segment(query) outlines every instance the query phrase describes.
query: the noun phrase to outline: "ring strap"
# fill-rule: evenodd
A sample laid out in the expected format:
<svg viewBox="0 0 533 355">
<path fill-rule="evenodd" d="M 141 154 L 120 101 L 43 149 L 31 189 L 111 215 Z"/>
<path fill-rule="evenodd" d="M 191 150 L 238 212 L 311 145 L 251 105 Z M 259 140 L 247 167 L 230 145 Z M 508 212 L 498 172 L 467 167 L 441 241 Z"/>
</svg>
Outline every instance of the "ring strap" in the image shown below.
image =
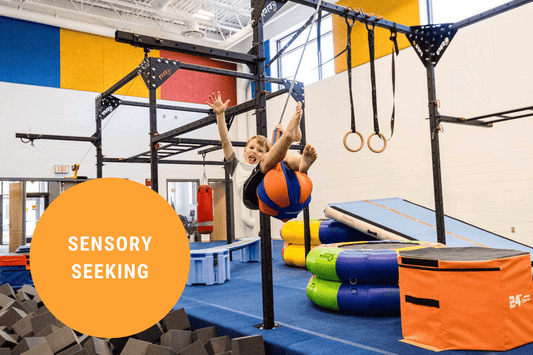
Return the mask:
<svg viewBox="0 0 533 355">
<path fill-rule="evenodd" d="M 393 102 L 390 127 L 391 125 L 391 135 L 389 141 L 392 137 L 394 132 L 395 112 L 395 83 L 396 79 L 395 60 L 395 55 L 398 56 L 399 52 L 397 40 L 397 35 L 396 24 L 395 22 L 391 30 L 391 34 L 390 39 L 393 43 L 393 48 L 391 56 L 392 60 L 391 61 L 391 73 Z"/>
<path fill-rule="evenodd" d="M 366 26 L 368 33 L 368 39 L 370 59 L 371 82 L 372 92 L 373 119 L 374 125 L 374 130 L 375 134 L 379 136 L 379 126 L 377 106 L 377 92 L 376 88 L 375 67 L 375 49 L 374 44 L 375 40 L 374 31 L 375 26 L 367 22 Z"/>
<path fill-rule="evenodd" d="M 351 38 L 352 28 L 355 22 L 355 20 L 351 23 L 346 16 L 347 30 L 347 47 L 346 45 L 347 61 L 348 80 L 349 88 L 350 104 L 351 112 L 351 129 L 352 133 L 356 133 L 356 124 L 354 104 L 353 100 L 352 77 L 352 67 L 351 44 Z"/>
</svg>

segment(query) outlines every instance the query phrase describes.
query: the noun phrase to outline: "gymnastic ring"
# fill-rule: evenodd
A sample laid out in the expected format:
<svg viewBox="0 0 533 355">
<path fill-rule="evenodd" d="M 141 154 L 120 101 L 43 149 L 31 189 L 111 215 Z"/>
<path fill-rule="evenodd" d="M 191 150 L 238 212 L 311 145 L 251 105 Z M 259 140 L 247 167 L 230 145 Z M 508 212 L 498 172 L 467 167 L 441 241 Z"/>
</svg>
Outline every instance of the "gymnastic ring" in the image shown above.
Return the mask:
<svg viewBox="0 0 533 355">
<path fill-rule="evenodd" d="M 348 131 L 344 136 L 343 141 L 343 143 L 346 149 L 351 152 L 357 152 L 361 150 L 363 148 L 364 144 L 364 139 L 361 133 L 357 131 L 353 132 L 352 131 Z M 361 142 L 360 146 L 356 149 L 352 149 L 349 147 L 348 146 L 346 140 L 350 133 L 354 133 L 358 135 L 360 138 Z"/>
<path fill-rule="evenodd" d="M 370 143 L 371 139 L 377 133 L 373 132 L 368 138 L 367 140 L 367 144 L 370 150 L 375 153 L 380 153 L 384 151 L 386 149 L 387 145 L 387 141 L 382 133 L 379 133 L 379 138 L 380 136 L 383 141 L 383 147 L 379 150 L 377 150 L 373 149 Z"/>
</svg>

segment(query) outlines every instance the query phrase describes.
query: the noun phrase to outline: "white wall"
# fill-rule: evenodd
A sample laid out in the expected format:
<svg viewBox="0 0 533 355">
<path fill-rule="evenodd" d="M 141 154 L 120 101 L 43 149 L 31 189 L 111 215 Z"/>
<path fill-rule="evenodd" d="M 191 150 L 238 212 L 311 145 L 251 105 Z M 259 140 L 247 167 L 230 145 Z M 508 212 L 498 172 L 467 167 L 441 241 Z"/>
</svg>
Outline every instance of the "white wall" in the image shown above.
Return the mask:
<svg viewBox="0 0 533 355">
<path fill-rule="evenodd" d="M 366 147 L 358 153 L 350 153 L 343 146 L 342 137 L 350 128 L 350 118 L 347 73 L 343 73 L 306 87 L 306 122 L 308 142 L 316 146 L 320 157 L 309 172 L 314 184 L 311 218 L 323 217 L 323 208 L 329 203 L 393 197 L 399 197 L 434 209 L 432 168 L 427 101 L 426 70 L 412 48 L 406 48 L 397 59 L 396 122 L 394 135 L 386 151 L 380 154 L 371 153 Z M 493 128 L 480 128 L 442 123 L 445 131 L 440 136 L 445 213 L 498 234 L 533 246 L 533 146 L 531 140 L 533 129 L 533 117 L 495 124 Z M 533 58 L 533 43 L 521 39 L 520 34 L 530 33 L 533 25 L 529 19 L 533 13 L 531 4 L 462 29 L 457 34 L 436 68 L 437 97 L 441 103 L 440 114 L 467 118 L 507 110 L 531 106 L 533 91 L 531 63 Z M 358 129 L 366 137 L 373 131 L 369 64 L 353 68 L 354 95 Z M 381 132 L 389 138 L 392 101 L 390 65 L 391 57 L 387 56 L 376 61 L 378 102 Z M 269 104 L 269 116 L 276 121 L 285 98 L 279 98 Z M 354 138 L 352 147 L 358 143 Z"/>
<path fill-rule="evenodd" d="M 323 217 L 323 210 L 329 203 L 393 197 L 399 197 L 434 209 L 432 166 L 427 101 L 426 71 L 412 48 L 406 48 L 397 59 L 396 127 L 394 135 L 385 152 L 376 155 L 365 148 L 357 153 L 349 153 L 342 144 L 342 137 L 350 128 L 350 117 L 347 76 L 345 72 L 306 87 L 307 140 L 317 148 L 320 157 L 309 172 L 314 184 L 311 218 Z M 533 246 L 533 146 L 532 141 L 533 117 L 497 124 L 492 128 L 478 128 L 443 123 L 444 132 L 440 134 L 444 201 L 444 213 L 480 227 Z M 532 30 L 533 5 L 530 4 L 460 30 L 436 68 L 437 97 L 441 103 L 440 112 L 444 115 L 470 117 L 532 105 L 533 87 L 531 64 L 533 57 L 533 43 L 521 38 Z M 80 174 L 95 178 L 95 153 L 90 144 L 60 141 L 35 141 L 35 148 L 14 138 L 15 132 L 24 132 L 88 136 L 94 133 L 94 93 L 12 84 L 0 82 L 0 177 L 52 177 L 54 163 L 78 163 L 89 150 L 81 165 Z M 104 132 L 104 154 L 108 157 L 125 157 L 148 150 L 148 110 L 140 108 L 120 107 Z M 366 138 L 373 131 L 369 64 L 353 68 L 354 95 L 358 129 Z M 389 123 L 392 104 L 390 69 L 390 56 L 376 60 L 378 101 L 381 132 L 390 137 Z M 163 165 L 159 166 L 160 194 L 166 196 L 165 179 L 201 178 L 202 166 Z M 126 177 L 141 183 L 150 176 L 148 164 L 105 164 L 104 176 Z M 202 116 L 182 113 L 175 119 L 176 111 L 159 111 L 159 131 L 164 132 Z M 255 131 L 255 117 L 248 114 L 238 118 L 230 133 L 233 139 L 244 140 Z M 285 98 L 279 97 L 268 102 L 269 130 L 278 122 Z M 217 138 L 216 127 L 212 126 L 189 134 L 193 138 Z M 224 178 L 222 166 L 207 167 L 208 178 Z M 293 111 L 295 103 L 290 100 L 284 121 L 285 126 Z M 281 223 L 273 220 L 272 235 L 277 238 Z M 245 230 L 240 222 L 236 222 L 237 237 L 244 236 Z M 208 160 L 222 160 L 221 151 L 209 155 Z M 179 158 L 196 160 L 200 158 L 195 152 Z M 236 216 L 241 214 L 240 201 L 236 198 Z M 253 234 L 258 235 L 257 212 L 253 212 L 256 224 Z M 244 101 L 244 87 L 239 86 L 239 97 Z M 242 154 L 242 148 L 236 148 L 237 154 Z"/>
<path fill-rule="evenodd" d="M 61 178 L 66 175 L 54 174 L 54 164 L 69 164 L 80 163 L 79 176 L 96 177 L 96 150 L 91 143 L 83 142 L 44 140 L 35 140 L 34 145 L 24 144 L 15 137 L 15 133 L 31 133 L 76 136 L 91 136 L 95 131 L 94 101 L 97 93 L 15 84 L 0 82 L 0 146 L 0 177 L 38 177 L 43 178 L 56 177 Z M 103 154 L 110 158 L 125 158 L 149 150 L 149 122 L 148 109 L 128 106 L 122 106 L 103 121 Z M 144 184 L 146 178 L 150 178 L 150 164 L 105 163 L 103 170 L 103 177 L 122 177 Z M 166 198 L 166 179 L 200 179 L 203 166 L 159 164 L 159 193 Z M 162 133 L 205 116 L 206 115 L 170 110 L 158 110 L 158 131 Z M 224 178 L 223 166 L 207 166 L 206 171 L 209 178 Z M 191 135 L 195 138 L 219 139 L 216 126 L 203 129 L 200 137 Z M 176 159 L 193 160 L 202 160 L 201 156 L 195 152 L 176 156 Z M 186 104 L 159 100 L 160 104 L 200 107 L 205 105 Z M 216 152 L 209 155 L 208 160 L 221 160 L 221 153 Z M 119 96 L 119 98 L 131 101 L 146 101 L 146 99 Z M 190 133 L 183 137 L 191 137 Z"/>
</svg>

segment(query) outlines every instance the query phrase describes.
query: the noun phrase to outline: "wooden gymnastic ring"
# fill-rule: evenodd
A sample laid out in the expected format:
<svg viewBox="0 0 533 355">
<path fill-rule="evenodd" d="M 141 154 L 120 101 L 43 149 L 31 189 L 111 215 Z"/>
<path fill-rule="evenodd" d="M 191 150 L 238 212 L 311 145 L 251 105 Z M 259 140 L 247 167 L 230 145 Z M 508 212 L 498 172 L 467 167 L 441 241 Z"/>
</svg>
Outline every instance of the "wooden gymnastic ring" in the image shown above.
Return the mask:
<svg viewBox="0 0 533 355">
<path fill-rule="evenodd" d="M 370 150 L 375 153 L 380 153 L 384 151 L 386 149 L 387 145 L 387 141 L 382 133 L 379 133 L 379 138 L 380 136 L 384 143 L 382 148 L 380 149 L 382 150 L 377 150 L 373 149 L 370 143 L 371 139 L 377 133 L 373 132 L 368 138 L 367 140 L 367 144 Z"/>
<path fill-rule="evenodd" d="M 353 132 L 352 131 L 348 131 L 344 136 L 343 141 L 343 143 L 346 149 L 351 152 L 357 152 L 361 150 L 363 148 L 364 144 L 364 139 L 361 133 L 357 131 Z M 352 149 L 349 147 L 348 146 L 346 140 L 350 133 L 354 133 L 358 135 L 360 138 L 361 142 L 360 146 L 356 149 Z"/>
</svg>

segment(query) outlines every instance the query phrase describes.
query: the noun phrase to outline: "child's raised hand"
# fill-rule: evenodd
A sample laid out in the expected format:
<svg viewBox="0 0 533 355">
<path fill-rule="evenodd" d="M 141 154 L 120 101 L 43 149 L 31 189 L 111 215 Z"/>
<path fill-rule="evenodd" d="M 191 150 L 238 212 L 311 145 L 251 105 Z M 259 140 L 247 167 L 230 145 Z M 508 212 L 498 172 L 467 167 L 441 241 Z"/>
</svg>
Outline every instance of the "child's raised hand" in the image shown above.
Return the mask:
<svg viewBox="0 0 533 355">
<path fill-rule="evenodd" d="M 230 100 L 228 99 L 224 104 L 222 101 L 220 91 L 218 91 L 216 96 L 214 92 L 212 94 L 208 96 L 209 101 L 208 99 L 207 103 L 213 110 L 217 115 L 223 113 L 226 109 Z"/>
</svg>

